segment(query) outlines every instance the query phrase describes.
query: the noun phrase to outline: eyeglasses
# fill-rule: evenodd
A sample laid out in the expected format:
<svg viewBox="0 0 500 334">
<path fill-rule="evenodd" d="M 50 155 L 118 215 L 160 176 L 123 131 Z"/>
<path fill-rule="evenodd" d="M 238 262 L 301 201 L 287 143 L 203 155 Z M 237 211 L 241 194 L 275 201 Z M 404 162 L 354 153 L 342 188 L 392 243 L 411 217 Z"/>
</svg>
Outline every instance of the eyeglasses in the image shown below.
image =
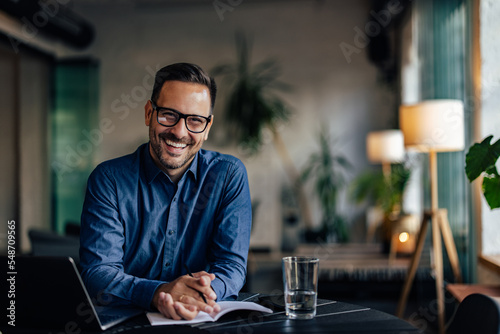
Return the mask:
<svg viewBox="0 0 500 334">
<path fill-rule="evenodd" d="M 161 125 L 167 127 L 173 127 L 178 123 L 180 119 L 185 119 L 185 123 L 187 130 L 193 133 L 199 133 L 204 132 L 206 128 L 211 119 L 212 115 L 208 117 L 197 115 L 189 115 L 183 114 L 175 110 L 170 108 L 158 107 L 155 102 L 151 101 L 153 109 L 157 111 L 157 122 Z"/>
</svg>

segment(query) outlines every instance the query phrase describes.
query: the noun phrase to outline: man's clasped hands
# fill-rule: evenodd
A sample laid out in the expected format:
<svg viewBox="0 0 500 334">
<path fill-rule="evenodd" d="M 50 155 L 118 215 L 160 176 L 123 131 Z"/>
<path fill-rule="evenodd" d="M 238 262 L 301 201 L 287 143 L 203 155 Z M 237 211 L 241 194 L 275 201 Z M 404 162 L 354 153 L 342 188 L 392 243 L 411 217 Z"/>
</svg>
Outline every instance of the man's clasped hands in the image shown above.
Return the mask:
<svg viewBox="0 0 500 334">
<path fill-rule="evenodd" d="M 211 286 L 211 281 L 215 280 L 215 275 L 202 271 L 201 272 L 193 273 L 193 277 L 186 275 L 181 276 L 169 283 L 165 283 L 159 286 L 155 292 L 152 303 L 155 308 L 166 317 L 171 319 L 178 320 L 182 319 L 191 320 L 195 318 L 197 314 L 201 311 L 214 315 L 220 311 L 220 307 L 215 301 L 217 297 Z M 206 303 L 205 303 L 201 294 L 205 297 Z"/>
</svg>

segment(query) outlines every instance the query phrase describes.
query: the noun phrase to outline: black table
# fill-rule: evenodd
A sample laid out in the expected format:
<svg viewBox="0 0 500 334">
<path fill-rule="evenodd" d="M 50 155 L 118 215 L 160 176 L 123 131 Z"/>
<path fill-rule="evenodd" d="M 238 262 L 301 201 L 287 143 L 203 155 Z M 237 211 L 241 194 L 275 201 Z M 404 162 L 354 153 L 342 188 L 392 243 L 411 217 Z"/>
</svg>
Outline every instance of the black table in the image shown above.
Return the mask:
<svg viewBox="0 0 500 334">
<path fill-rule="evenodd" d="M 415 333 L 419 330 L 406 322 L 394 316 L 372 309 L 347 303 L 318 299 L 317 316 L 312 320 L 289 320 L 281 309 L 275 309 L 273 314 L 262 314 L 258 312 L 240 311 L 230 313 L 223 316 L 218 322 L 198 324 L 190 326 L 150 326 L 145 315 L 141 315 L 126 322 L 100 333 L 105 334 L 128 334 L 149 333 L 154 334 L 165 333 L 172 334 L 201 333 L 228 334 L 235 333 L 239 334 L 268 333 L 361 333 Z M 37 334 L 46 333 L 59 334 L 65 332 L 54 330 L 50 331 L 30 330 L 15 328 L 9 328 L 3 334 Z M 257 301 L 257 296 L 242 295 L 239 299 L 247 299 L 251 301 Z"/>
</svg>

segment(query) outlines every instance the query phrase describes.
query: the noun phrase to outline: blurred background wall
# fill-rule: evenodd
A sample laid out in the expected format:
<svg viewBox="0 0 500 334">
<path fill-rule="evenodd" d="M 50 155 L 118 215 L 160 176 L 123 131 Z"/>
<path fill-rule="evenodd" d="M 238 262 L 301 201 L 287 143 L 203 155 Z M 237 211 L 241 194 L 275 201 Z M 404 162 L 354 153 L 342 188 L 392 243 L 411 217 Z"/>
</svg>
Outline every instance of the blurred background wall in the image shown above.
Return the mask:
<svg viewBox="0 0 500 334">
<path fill-rule="evenodd" d="M 44 178 L 54 189 L 73 179 L 75 171 L 79 171 L 79 181 L 66 186 L 74 195 L 73 207 L 55 198 L 42 197 L 51 204 L 52 218 L 46 214 L 21 221 L 24 226 L 55 226 L 61 232 L 66 222 L 78 223 L 85 185 L 80 179 L 100 162 L 129 153 L 148 140 L 143 107 L 150 95 L 154 72 L 162 66 L 176 62 L 194 62 L 209 71 L 216 65 L 236 62 L 235 33 L 241 30 L 252 42 L 252 63 L 257 63 L 268 58 L 275 58 L 283 71 L 280 80 L 292 86 L 292 92 L 281 94 L 291 108 L 292 118 L 278 128 L 295 166 L 300 172 L 311 154 L 319 149 L 318 138 L 321 125 L 326 128 L 335 142 L 334 149 L 345 155 L 353 166 L 349 178 L 370 167 L 366 159 L 365 136 L 370 131 L 394 128 L 398 127 L 399 84 L 396 76 L 389 82 L 386 74 L 370 58 L 394 65 L 397 60 L 393 32 L 377 30 L 381 18 L 375 2 L 367 0 L 295 1 L 163 1 L 147 0 L 125 1 L 104 0 L 66 1 L 60 0 L 53 8 L 62 3 L 75 14 L 83 18 L 93 27 L 95 34 L 90 46 L 80 49 L 32 30 L 26 24 L 3 20 L 1 28 L 14 33 L 9 40 L 13 50 L 26 42 L 54 57 L 56 66 L 53 76 L 44 81 L 49 88 L 67 63 L 81 64 L 83 58 L 95 73 L 85 78 L 66 72 L 66 84 L 50 88 L 52 93 L 78 81 L 85 82 L 92 101 L 71 124 L 81 126 L 78 134 L 81 139 L 75 143 L 56 147 L 57 143 L 65 143 L 54 136 L 61 129 L 71 129 L 64 122 L 58 123 L 71 103 L 77 111 L 82 102 L 81 96 L 72 96 L 64 101 L 56 99 L 50 102 L 56 113 L 48 119 L 49 163 L 52 173 Z M 227 88 L 218 77 L 220 94 L 216 103 L 215 122 L 205 148 L 232 154 L 242 159 L 248 169 L 252 199 L 259 204 L 255 212 L 252 246 L 279 249 L 281 245 L 283 219 L 282 200 L 283 189 L 291 185 L 268 132 L 266 143 L 258 154 L 249 156 L 230 140 L 222 115 Z M 364 239 L 365 210 L 346 199 L 344 190 L 338 201 L 338 211 L 348 219 L 353 241 Z M 305 190 L 311 202 L 314 224 L 320 225 L 321 213 L 310 183 Z M 68 158 L 70 152 L 80 151 L 77 163 Z M 398 13 L 406 8 L 403 2 L 395 2 Z M 29 250 L 28 240 L 24 237 L 22 249 Z M 31 94 L 25 93 L 21 97 L 28 100 Z M 396 18 L 389 15 L 386 19 L 393 22 Z M 56 217 L 64 209 L 64 217 Z M 57 150 L 63 153 L 59 156 L 53 154 Z"/>
<path fill-rule="evenodd" d="M 103 136 L 102 143 L 95 148 L 94 164 L 130 152 L 147 139 L 143 107 L 149 97 L 149 86 L 153 82 L 152 73 L 162 66 L 175 62 L 194 62 L 209 70 L 220 63 L 235 62 L 235 31 L 244 31 L 253 42 L 252 61 L 256 63 L 270 57 L 278 60 L 283 73 L 281 80 L 293 86 L 293 93 L 282 95 L 292 108 L 293 116 L 280 130 L 296 167 L 301 169 L 312 152 L 318 149 L 317 138 L 321 124 L 326 126 L 356 169 L 352 175 L 366 167 L 365 148 L 365 132 L 373 130 L 397 127 L 397 104 L 395 92 L 381 82 L 376 67 L 368 60 L 366 48 L 357 48 L 359 53 L 353 53 L 346 57 L 340 46 L 343 42 L 355 46 L 356 28 L 364 28 L 370 8 L 370 1 L 358 0 L 347 3 L 342 1 L 243 1 L 237 6 L 217 10 L 212 2 L 178 3 L 174 5 L 157 1 L 119 3 L 115 1 L 91 1 L 75 2 L 73 9 L 92 22 L 97 32 L 95 41 L 85 53 L 100 60 L 99 118 L 109 118 L 113 123 L 113 130 Z M 289 182 L 270 139 L 257 156 L 247 157 L 233 145 L 229 145 L 220 114 L 224 105 L 224 88 L 219 79 L 220 95 L 216 104 L 215 123 L 205 147 L 238 156 L 244 161 L 249 173 L 252 198 L 260 202 L 254 221 L 253 245 L 280 247 L 282 218 L 280 197 L 281 188 Z M 352 222 L 359 218 L 360 211 L 345 201 L 340 207 Z M 82 53 L 61 52 L 60 56 L 74 56 Z M 316 223 L 320 220 L 319 210 L 313 210 Z"/>
</svg>

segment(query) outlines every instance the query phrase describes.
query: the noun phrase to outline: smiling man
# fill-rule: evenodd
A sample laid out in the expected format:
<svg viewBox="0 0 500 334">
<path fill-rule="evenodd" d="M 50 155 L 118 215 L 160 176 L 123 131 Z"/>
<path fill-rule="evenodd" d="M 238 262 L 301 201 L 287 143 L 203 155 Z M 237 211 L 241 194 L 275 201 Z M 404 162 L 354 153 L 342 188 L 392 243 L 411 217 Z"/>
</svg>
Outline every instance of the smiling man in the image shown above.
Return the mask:
<svg viewBox="0 0 500 334">
<path fill-rule="evenodd" d="M 167 317 L 175 319 L 193 319 L 200 310 L 210 313 L 221 310 L 215 301 L 235 298 L 244 283 L 251 225 L 251 204 L 246 170 L 242 163 L 234 157 L 201 149 L 203 143 L 207 138 L 214 120 L 213 111 L 216 94 L 216 83 L 199 67 L 193 64 L 179 63 L 163 67 L 156 75 L 152 96 L 145 106 L 145 123 L 149 128 L 149 143 L 143 144 L 132 154 L 101 163 L 89 177 L 82 217 L 80 253 L 83 279 L 91 295 L 112 305 L 136 305 L 148 310 L 156 309 Z M 195 271 L 191 276 L 187 268 Z"/>
</svg>

